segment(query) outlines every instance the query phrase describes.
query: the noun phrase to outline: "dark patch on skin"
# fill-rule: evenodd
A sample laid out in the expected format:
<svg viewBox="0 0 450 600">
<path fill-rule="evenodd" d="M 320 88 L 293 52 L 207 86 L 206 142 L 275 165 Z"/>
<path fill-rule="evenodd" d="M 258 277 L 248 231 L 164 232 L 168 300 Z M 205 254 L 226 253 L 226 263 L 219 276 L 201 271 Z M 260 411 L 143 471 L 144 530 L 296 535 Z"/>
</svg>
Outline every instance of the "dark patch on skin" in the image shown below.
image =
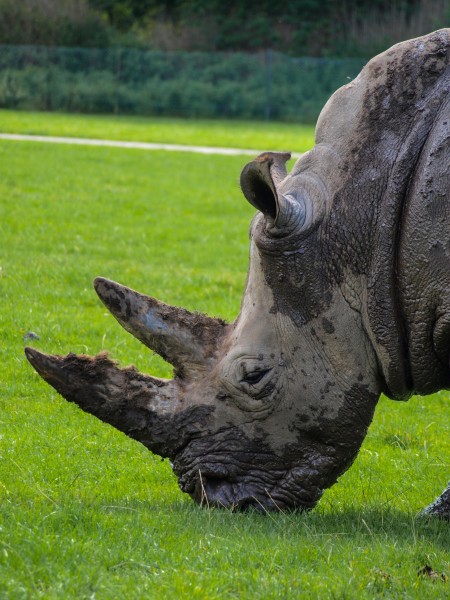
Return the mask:
<svg viewBox="0 0 450 600">
<path fill-rule="evenodd" d="M 270 237 L 266 231 L 263 219 L 254 219 L 252 226 L 252 236 L 260 253 L 262 270 L 267 283 L 272 290 L 277 300 L 277 312 L 288 315 L 298 328 L 307 323 L 326 309 L 331 298 L 330 283 L 325 274 L 321 258 L 318 252 L 319 247 L 317 227 L 306 236 L 299 234 L 294 234 L 279 239 Z"/>
<path fill-rule="evenodd" d="M 332 323 L 327 318 L 323 317 L 322 320 L 322 324 L 323 328 L 326 333 L 331 334 L 335 332 L 335 329 Z"/>
<path fill-rule="evenodd" d="M 310 410 L 317 413 L 313 426 L 308 424 L 307 430 L 300 414 L 296 422 L 298 433 L 299 444 L 304 442 L 306 436 L 313 438 L 317 446 L 321 444 L 333 448 L 335 461 L 335 468 L 339 470 L 339 474 L 345 471 L 354 459 L 371 423 L 378 398 L 378 394 L 370 393 L 366 384 L 355 384 L 344 396 L 343 404 L 335 417 L 329 418 L 324 407 L 319 412 L 316 407 L 310 406 Z M 323 477 L 326 482 L 328 477 L 324 472 Z M 329 477 L 334 478 L 334 471 Z M 326 488 L 334 482 L 327 483 Z"/>
<path fill-rule="evenodd" d="M 323 392 L 325 395 L 329 393 L 330 389 L 336 385 L 336 383 L 337 382 L 328 380 L 327 382 L 326 380 L 325 386 Z"/>
</svg>

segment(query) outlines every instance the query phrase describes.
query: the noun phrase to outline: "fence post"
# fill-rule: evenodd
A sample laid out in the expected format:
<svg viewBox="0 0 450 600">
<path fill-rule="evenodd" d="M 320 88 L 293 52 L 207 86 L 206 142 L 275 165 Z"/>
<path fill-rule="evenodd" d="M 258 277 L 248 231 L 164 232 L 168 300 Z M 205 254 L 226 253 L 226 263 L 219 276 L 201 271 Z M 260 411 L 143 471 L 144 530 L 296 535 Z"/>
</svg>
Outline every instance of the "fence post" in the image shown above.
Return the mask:
<svg viewBox="0 0 450 600">
<path fill-rule="evenodd" d="M 45 49 L 45 59 L 44 68 L 46 69 L 45 74 L 45 90 L 46 88 L 45 97 L 45 105 L 44 110 L 48 111 L 52 111 L 51 90 L 51 63 L 49 53 L 50 55 L 50 50 L 47 46 Z"/>
<path fill-rule="evenodd" d="M 115 75 L 116 75 L 115 79 L 116 85 L 114 107 L 114 114 L 120 114 L 120 85 L 122 66 L 122 48 L 118 47 L 115 53 Z"/>
<path fill-rule="evenodd" d="M 269 121 L 271 117 L 271 99 L 272 77 L 272 61 L 273 57 L 271 48 L 264 51 L 265 62 L 265 101 L 264 116 L 266 121 Z"/>
</svg>

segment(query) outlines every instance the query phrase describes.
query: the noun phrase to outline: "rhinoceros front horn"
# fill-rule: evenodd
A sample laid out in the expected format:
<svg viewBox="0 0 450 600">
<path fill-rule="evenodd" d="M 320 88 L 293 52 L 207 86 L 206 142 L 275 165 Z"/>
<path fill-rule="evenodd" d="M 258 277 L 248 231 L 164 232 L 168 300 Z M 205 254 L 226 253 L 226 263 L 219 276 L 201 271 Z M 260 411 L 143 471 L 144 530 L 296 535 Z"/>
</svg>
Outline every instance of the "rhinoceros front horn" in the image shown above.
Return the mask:
<svg viewBox="0 0 450 600">
<path fill-rule="evenodd" d="M 125 329 L 175 367 L 175 376 L 187 379 L 193 378 L 207 369 L 214 357 L 218 342 L 224 333 L 226 326 L 225 322 L 199 313 L 193 313 L 181 308 L 168 305 L 153 298 L 139 293 L 129 288 L 99 276 L 94 282 L 95 289 L 103 303 Z"/>
<path fill-rule="evenodd" d="M 119 368 L 104 352 L 94 357 L 71 354 L 64 356 L 50 355 L 40 352 L 33 348 L 26 348 L 25 353 L 28 360 L 43 379 L 67 400 L 76 404 L 86 412 L 113 426 L 161 456 L 172 458 L 184 441 L 182 433 L 173 425 L 180 396 L 180 381 L 158 379 L 140 373 L 133 367 Z"/>
</svg>

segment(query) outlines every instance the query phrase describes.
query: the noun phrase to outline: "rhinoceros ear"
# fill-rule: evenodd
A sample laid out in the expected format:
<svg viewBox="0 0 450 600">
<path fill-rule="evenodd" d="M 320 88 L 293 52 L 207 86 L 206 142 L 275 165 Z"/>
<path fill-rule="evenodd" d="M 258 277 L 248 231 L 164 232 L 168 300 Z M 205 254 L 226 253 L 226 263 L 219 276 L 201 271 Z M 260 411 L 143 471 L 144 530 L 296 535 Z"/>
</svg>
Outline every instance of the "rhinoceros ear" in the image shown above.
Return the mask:
<svg viewBox="0 0 450 600">
<path fill-rule="evenodd" d="M 240 179 L 241 189 L 248 202 L 263 213 L 266 217 L 275 222 L 280 212 L 280 204 L 277 192 L 277 188 L 280 182 L 287 176 L 286 163 L 291 157 L 291 153 L 283 153 L 267 152 L 260 155 L 251 162 L 246 165 L 242 171 Z"/>
<path fill-rule="evenodd" d="M 266 221 L 266 233 L 273 237 L 281 237 L 287 235 L 304 224 L 305 218 L 305 209 L 303 199 L 294 198 L 292 194 L 284 195 L 279 193 L 279 186 L 287 176 L 286 163 L 291 157 L 291 153 L 282 153 L 268 152 L 262 154 L 244 167 L 240 177 L 241 188 L 247 200 L 256 208 L 264 214 Z"/>
</svg>

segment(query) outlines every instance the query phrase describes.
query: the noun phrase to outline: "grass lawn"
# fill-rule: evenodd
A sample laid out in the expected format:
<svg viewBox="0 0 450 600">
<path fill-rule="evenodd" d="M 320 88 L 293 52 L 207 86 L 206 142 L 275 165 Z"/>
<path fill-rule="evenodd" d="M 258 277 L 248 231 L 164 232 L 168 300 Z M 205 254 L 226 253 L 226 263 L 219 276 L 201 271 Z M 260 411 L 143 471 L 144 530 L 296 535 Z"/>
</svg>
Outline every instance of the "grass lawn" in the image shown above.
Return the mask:
<svg viewBox="0 0 450 600">
<path fill-rule="evenodd" d="M 107 115 L 101 116 L 36 112 L 0 110 L 0 133 L 13 133 L 43 135 L 52 135 L 72 137 L 85 137 L 115 140 L 199 145 L 244 148 L 263 150 L 280 150 L 296 152 L 305 152 L 314 145 L 314 127 L 310 125 L 275 123 L 221 120 L 193 120 Z"/>
<path fill-rule="evenodd" d="M 124 331 L 96 298 L 90 281 L 100 274 L 172 303 L 231 319 L 237 314 L 246 273 L 248 244 L 247 227 L 253 211 L 240 194 L 237 178 L 246 158 L 53 145 L 0 141 L 0 340 L 0 598 L 88 599 L 195 598 L 449 598 L 450 583 L 439 575 L 450 576 L 450 524 L 414 518 L 418 511 L 442 491 L 450 472 L 448 393 L 412 400 L 406 404 L 381 400 L 368 436 L 355 463 L 310 514 L 240 514 L 199 508 L 179 490 L 169 465 L 128 438 L 61 399 L 30 367 L 23 356 L 23 335 L 31 329 L 41 338 L 32 345 L 53 353 L 110 351 L 123 364 L 134 363 L 139 369 L 160 376 L 170 376 L 170 368 Z M 94 137 L 114 126 L 115 118 L 72 117 L 83 122 L 76 134 Z M 71 117 L 34 115 L 36 131 L 69 136 L 68 129 L 58 130 L 58 117 L 70 128 Z M 146 140 L 148 120 L 123 120 L 124 128 L 139 137 Z M 264 144 L 262 124 L 251 146 L 271 147 L 270 131 Z M 429 565 L 438 576 L 418 576 L 418 571 Z M 2 123 L 9 121 L 6 111 L 1 114 Z M 202 140 L 201 129 L 191 142 Z M 21 116 L 11 112 L 11 123 Z"/>
</svg>

